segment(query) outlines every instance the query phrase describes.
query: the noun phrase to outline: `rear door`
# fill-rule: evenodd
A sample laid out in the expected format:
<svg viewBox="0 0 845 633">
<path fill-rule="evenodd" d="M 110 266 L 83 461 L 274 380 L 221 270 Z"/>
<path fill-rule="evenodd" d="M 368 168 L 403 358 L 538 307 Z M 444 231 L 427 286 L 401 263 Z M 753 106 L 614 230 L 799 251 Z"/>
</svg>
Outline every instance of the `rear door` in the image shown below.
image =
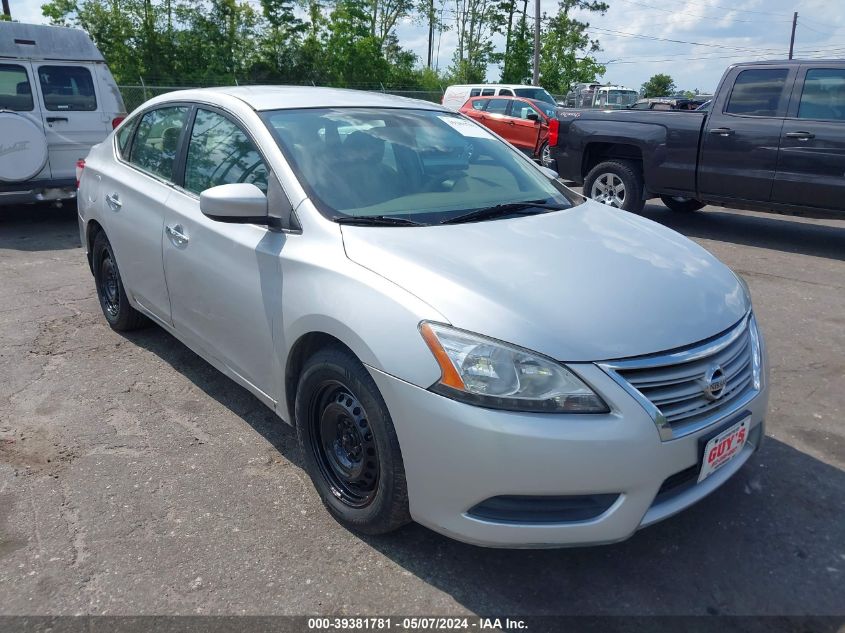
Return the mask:
<svg viewBox="0 0 845 633">
<path fill-rule="evenodd" d="M 772 202 L 845 211 L 845 64 L 806 64 L 800 68 L 782 133 L 777 170 L 772 197 Z"/>
<path fill-rule="evenodd" d="M 791 87 L 798 67 L 761 66 L 735 68 L 728 75 L 716 98 L 702 133 L 698 189 L 706 197 L 766 202 L 770 200 L 777 165 L 779 144 Z"/>
<path fill-rule="evenodd" d="M 509 123 L 509 115 L 510 99 L 506 98 L 491 98 L 488 103 L 481 117 L 482 124 L 503 137 L 509 140 L 509 135 L 512 131 L 512 127 Z"/>
<path fill-rule="evenodd" d="M 22 124 L 31 132 L 30 138 L 22 141 L 19 138 L 26 138 L 26 133 L 14 141 L 7 138 L 0 138 L 0 164 L 14 165 L 19 168 L 17 176 L 12 176 L 8 173 L 0 173 L 0 187 L 2 183 L 46 179 L 50 178 L 49 162 L 45 162 L 43 158 L 45 150 L 44 126 L 38 102 L 35 97 L 33 68 L 29 62 L 14 60 L 4 60 L 0 65 L 0 111 L 4 111 L 9 115 L 5 117 L 17 129 L 22 123 L 13 117 L 20 117 L 27 122 Z"/>
<path fill-rule="evenodd" d="M 117 159 L 100 172 L 101 180 L 98 188 L 105 230 L 112 245 L 127 292 L 143 309 L 166 323 L 171 323 L 171 313 L 162 260 L 162 242 L 167 199 L 172 194 L 174 169 L 181 138 L 185 133 L 190 106 L 183 104 L 170 104 L 144 112 L 136 124 L 123 126 L 117 136 Z"/>
<path fill-rule="evenodd" d="M 92 64 L 53 61 L 33 63 L 36 84 L 40 93 L 42 117 L 48 143 L 50 170 L 54 179 L 74 180 L 76 161 L 86 156 L 92 146 L 103 141 L 111 129 L 111 118 L 100 109 L 103 100 Z"/>
</svg>

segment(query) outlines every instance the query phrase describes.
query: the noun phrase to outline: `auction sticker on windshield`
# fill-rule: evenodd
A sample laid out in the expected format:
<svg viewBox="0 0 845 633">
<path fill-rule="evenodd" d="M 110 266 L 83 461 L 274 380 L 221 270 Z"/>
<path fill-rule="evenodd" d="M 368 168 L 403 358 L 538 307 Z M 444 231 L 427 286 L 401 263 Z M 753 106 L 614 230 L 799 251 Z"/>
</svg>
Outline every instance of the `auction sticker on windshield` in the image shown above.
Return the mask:
<svg viewBox="0 0 845 633">
<path fill-rule="evenodd" d="M 443 121 L 461 134 L 466 137 L 481 138 L 495 138 L 487 130 L 471 121 L 461 118 L 453 116 L 437 116 Z"/>
<path fill-rule="evenodd" d="M 704 450 L 702 467 L 698 479 L 699 483 L 719 469 L 739 454 L 747 441 L 748 433 L 748 427 L 751 418 L 748 416 L 707 442 Z"/>
</svg>

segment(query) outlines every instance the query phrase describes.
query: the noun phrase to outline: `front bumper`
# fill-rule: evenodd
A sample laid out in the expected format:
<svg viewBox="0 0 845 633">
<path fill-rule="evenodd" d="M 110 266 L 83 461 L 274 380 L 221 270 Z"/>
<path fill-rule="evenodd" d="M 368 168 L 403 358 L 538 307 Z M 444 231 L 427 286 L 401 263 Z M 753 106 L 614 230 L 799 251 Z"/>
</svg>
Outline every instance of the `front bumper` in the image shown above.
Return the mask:
<svg viewBox="0 0 845 633">
<path fill-rule="evenodd" d="M 501 547 L 551 547 L 608 543 L 628 539 L 637 529 L 669 517 L 708 495 L 733 475 L 760 444 L 768 397 L 768 384 L 742 409 L 703 429 L 672 441 L 661 441 L 656 425 L 645 409 L 597 366 L 588 364 L 572 366 L 614 409 L 607 415 L 557 415 L 507 412 L 485 409 L 453 401 L 369 367 L 391 413 L 403 455 L 411 514 L 415 521 L 455 539 L 479 545 Z M 618 494 L 608 509 L 592 519 L 553 523 L 489 521 L 469 515 L 469 510 L 481 502 L 497 496 L 561 496 Z M 698 485 L 694 480 L 667 493 L 664 481 L 684 471 L 693 472 L 700 459 L 699 440 L 741 413 L 751 416 L 749 443 L 740 455 Z"/>
</svg>

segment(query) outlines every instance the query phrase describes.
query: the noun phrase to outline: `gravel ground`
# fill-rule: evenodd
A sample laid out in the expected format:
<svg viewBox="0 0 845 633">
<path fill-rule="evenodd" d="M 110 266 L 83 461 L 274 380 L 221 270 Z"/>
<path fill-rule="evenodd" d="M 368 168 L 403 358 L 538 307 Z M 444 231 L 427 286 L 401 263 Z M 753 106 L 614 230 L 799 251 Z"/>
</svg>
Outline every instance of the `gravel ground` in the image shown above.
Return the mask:
<svg viewBox="0 0 845 633">
<path fill-rule="evenodd" d="M 679 230 L 705 246 L 748 279 L 773 362 L 768 441 L 747 466 L 717 493 L 680 515 L 642 531 L 625 543 L 595 548 L 541 551 L 486 550 L 451 541 L 414 524 L 387 538 L 360 538 L 328 517 L 302 468 L 293 432 L 251 396 L 157 327 L 122 337 L 105 326 L 78 239 L 75 212 L 69 209 L 0 210 L 0 614 L 495 614 L 823 614 L 845 616 L 845 256 L 845 222 L 808 220 L 717 209 L 679 216 L 654 203 L 643 214 Z"/>
</svg>

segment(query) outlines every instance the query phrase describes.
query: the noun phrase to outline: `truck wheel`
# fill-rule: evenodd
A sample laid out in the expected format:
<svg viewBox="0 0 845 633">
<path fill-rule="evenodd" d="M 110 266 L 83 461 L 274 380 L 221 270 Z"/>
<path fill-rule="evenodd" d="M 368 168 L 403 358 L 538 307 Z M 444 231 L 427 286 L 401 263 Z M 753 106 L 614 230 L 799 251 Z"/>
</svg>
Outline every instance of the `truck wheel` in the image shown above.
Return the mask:
<svg viewBox="0 0 845 633">
<path fill-rule="evenodd" d="M 330 347 L 317 352 L 306 362 L 298 383 L 295 401 L 295 418 L 298 440 L 305 467 L 324 505 L 337 520 L 348 528 L 367 534 L 382 534 L 396 529 L 410 521 L 406 480 L 401 452 L 391 417 L 373 379 L 358 359 L 348 350 L 338 347 Z"/>
<path fill-rule="evenodd" d="M 661 196 L 661 199 L 666 206 L 673 211 L 680 212 L 691 212 L 696 211 L 704 207 L 705 204 L 695 199 L 675 196 Z"/>
<path fill-rule="evenodd" d="M 633 162 L 620 160 L 602 162 L 596 166 L 588 173 L 583 186 L 584 195 L 598 202 L 627 211 L 636 213 L 642 210 L 644 203 L 642 196 L 644 183 L 640 168 Z"/>
</svg>

